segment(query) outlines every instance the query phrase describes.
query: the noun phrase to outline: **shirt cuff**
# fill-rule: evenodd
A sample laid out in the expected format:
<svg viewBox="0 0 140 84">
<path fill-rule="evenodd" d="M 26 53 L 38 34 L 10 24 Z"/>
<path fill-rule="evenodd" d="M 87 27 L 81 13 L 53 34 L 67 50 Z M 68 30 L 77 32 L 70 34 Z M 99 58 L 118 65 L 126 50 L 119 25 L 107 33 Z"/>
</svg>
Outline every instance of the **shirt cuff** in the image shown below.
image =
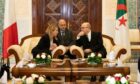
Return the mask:
<svg viewBox="0 0 140 84">
<path fill-rule="evenodd" d="M 78 35 L 77 40 L 81 38 L 79 37 Z"/>
</svg>

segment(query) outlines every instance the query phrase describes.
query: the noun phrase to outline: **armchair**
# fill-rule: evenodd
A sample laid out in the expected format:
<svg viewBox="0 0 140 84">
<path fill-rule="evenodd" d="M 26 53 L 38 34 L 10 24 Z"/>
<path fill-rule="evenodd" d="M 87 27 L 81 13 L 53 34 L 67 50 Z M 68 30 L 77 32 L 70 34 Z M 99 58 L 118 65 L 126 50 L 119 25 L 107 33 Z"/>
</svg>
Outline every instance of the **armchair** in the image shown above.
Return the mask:
<svg viewBox="0 0 140 84">
<path fill-rule="evenodd" d="M 41 37 L 41 35 L 31 35 L 27 36 L 21 39 L 21 41 L 19 45 L 13 45 L 8 48 L 8 51 L 9 55 L 14 55 L 16 63 L 18 63 L 23 57 L 25 52 L 31 54 L 31 50 L 36 46 L 39 41 Z"/>
<path fill-rule="evenodd" d="M 107 53 L 107 57 L 106 55 L 107 59 L 111 51 L 112 52 L 113 50 L 113 53 L 115 57 L 114 56 L 115 59 L 120 58 L 122 62 L 126 62 L 126 59 L 127 61 L 130 57 L 131 56 L 126 56 L 122 58 L 124 59 L 121 59 L 121 55 L 122 57 L 124 53 L 125 55 L 127 51 L 126 52 L 126 48 L 125 50 L 124 48 L 120 46 L 115 44 L 112 38 L 106 35 L 102 35 L 103 42 L 104 48 L 105 46 Z M 78 48 L 74 46 L 75 47 L 70 48 L 70 52 L 73 54 L 83 57 L 84 57 L 84 54 L 82 48 Z"/>
<path fill-rule="evenodd" d="M 23 37 L 20 44 L 18 45 L 13 45 L 8 48 L 8 51 L 9 55 L 14 55 L 15 56 L 15 60 L 17 64 L 21 59 L 22 59 L 24 55 L 28 53 L 30 55 L 28 56 L 32 56 L 31 52 L 33 48 L 37 45 L 42 35 L 27 35 L 29 36 L 25 36 L 24 39 Z M 64 49 L 60 49 L 62 50 L 57 50 L 56 52 L 55 49 L 52 53 L 53 58 L 55 58 L 59 56 L 57 55 L 63 54 L 65 52 Z M 32 58 L 32 57 L 28 57 L 31 58 Z M 60 46 L 59 48 L 61 48 Z"/>
<path fill-rule="evenodd" d="M 103 44 L 105 47 L 107 52 L 107 56 L 111 51 L 114 51 L 115 55 L 115 57 L 116 59 L 120 57 L 122 54 L 126 54 L 127 50 L 126 52 L 126 48 L 125 50 L 124 48 L 120 46 L 115 44 L 112 38 L 106 35 L 102 35 L 103 40 Z M 125 56 L 127 57 L 123 57 L 126 59 L 121 61 L 123 62 L 126 62 L 126 60 L 130 59 L 130 56 Z"/>
</svg>

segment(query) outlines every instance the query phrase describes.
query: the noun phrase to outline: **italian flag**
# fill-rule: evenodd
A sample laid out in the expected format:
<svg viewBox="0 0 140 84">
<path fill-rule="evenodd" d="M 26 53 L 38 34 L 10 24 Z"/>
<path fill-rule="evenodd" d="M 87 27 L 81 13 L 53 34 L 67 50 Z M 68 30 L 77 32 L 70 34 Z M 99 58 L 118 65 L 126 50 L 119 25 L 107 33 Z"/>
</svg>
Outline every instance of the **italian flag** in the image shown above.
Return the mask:
<svg viewBox="0 0 140 84">
<path fill-rule="evenodd" d="M 8 47 L 14 44 L 18 44 L 18 39 L 17 26 L 15 14 L 15 0 L 5 0 L 5 4 L 4 17 L 4 21 L 3 36 L 2 50 L 2 54 L 3 58 L 8 58 L 8 54 L 7 51 Z"/>
<path fill-rule="evenodd" d="M 127 54 L 126 55 L 128 56 L 123 55 L 125 56 L 121 56 L 121 59 L 124 61 L 128 59 L 125 57 L 131 56 L 130 46 L 129 33 L 128 23 L 127 16 L 127 11 L 126 0 L 118 0 L 117 5 L 116 20 L 115 35 L 115 39 L 114 39 L 116 44 L 117 44 L 123 47 L 127 50 Z"/>
</svg>

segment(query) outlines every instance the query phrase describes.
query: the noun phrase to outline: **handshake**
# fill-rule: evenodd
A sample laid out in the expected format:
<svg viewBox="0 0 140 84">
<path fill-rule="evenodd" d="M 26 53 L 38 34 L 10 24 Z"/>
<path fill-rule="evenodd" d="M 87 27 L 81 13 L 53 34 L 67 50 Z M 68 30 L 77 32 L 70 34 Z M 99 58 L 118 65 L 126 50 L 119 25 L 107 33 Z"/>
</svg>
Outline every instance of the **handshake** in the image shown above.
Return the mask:
<svg viewBox="0 0 140 84">
<path fill-rule="evenodd" d="M 62 45 L 59 45 L 59 46 L 55 48 L 52 52 L 52 58 L 58 58 L 59 55 L 65 55 L 65 53 L 69 50 L 71 54 L 76 56 L 76 58 L 84 58 L 84 52 L 82 48 L 75 45 L 69 46 L 71 47 L 66 47 Z"/>
</svg>

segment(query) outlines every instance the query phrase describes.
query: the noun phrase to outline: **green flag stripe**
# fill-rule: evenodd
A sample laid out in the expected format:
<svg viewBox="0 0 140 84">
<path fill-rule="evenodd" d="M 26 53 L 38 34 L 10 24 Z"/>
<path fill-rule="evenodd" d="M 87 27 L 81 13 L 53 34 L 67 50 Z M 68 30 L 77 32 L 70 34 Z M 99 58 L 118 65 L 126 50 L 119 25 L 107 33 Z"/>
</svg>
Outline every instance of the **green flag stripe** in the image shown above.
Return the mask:
<svg viewBox="0 0 140 84">
<path fill-rule="evenodd" d="M 116 19 L 117 19 L 125 14 L 127 11 L 122 8 L 122 9 L 117 10 Z M 117 4 L 118 8 L 125 7 L 123 5 L 127 6 L 126 5 L 126 0 L 118 0 Z M 127 8 L 127 7 L 126 6 L 126 8 Z"/>
<path fill-rule="evenodd" d="M 117 19 L 125 14 L 127 12 L 124 10 L 117 10 L 116 19 Z"/>
<path fill-rule="evenodd" d="M 118 0 L 118 4 L 125 4 L 126 6 L 126 0 Z"/>
</svg>

